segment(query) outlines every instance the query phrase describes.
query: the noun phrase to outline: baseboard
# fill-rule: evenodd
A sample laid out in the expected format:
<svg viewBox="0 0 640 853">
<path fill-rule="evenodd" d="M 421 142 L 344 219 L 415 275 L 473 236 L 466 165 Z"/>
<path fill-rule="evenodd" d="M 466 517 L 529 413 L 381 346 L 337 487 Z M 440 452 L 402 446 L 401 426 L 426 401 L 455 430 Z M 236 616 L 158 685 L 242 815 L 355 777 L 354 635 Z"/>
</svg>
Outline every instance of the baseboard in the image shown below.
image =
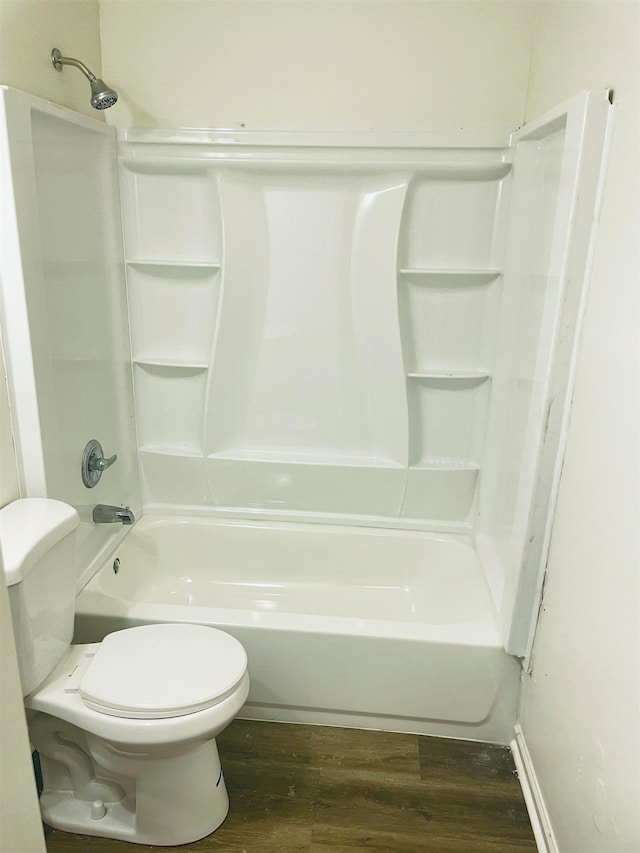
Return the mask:
<svg viewBox="0 0 640 853">
<path fill-rule="evenodd" d="M 560 853 L 540 788 L 530 754 L 520 725 L 516 724 L 514 728 L 515 736 L 510 745 L 515 765 L 530 819 L 535 839 L 540 853 Z"/>
</svg>

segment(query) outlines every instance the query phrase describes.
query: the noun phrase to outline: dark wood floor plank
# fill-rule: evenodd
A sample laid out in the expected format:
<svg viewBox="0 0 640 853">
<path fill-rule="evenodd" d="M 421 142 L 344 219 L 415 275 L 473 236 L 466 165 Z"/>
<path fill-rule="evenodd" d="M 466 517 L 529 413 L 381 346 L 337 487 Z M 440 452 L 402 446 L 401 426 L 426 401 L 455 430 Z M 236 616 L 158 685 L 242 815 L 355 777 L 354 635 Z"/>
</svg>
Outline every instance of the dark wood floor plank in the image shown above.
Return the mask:
<svg viewBox="0 0 640 853">
<path fill-rule="evenodd" d="M 524 847 L 520 844 L 486 842 L 478 839 L 470 843 L 468 840 L 422 838 L 412 841 L 410 848 L 400 848 L 401 853 L 536 853 L 537 849 L 535 845 Z M 331 843 L 312 843 L 308 853 L 363 853 L 363 851 L 377 851 L 377 853 L 398 853 L 398 847 L 383 846 L 387 843 L 384 839 L 382 847 L 373 845 L 368 838 L 361 843 L 353 845 L 346 844 L 342 841 L 335 845 Z"/>
<path fill-rule="evenodd" d="M 531 841 L 531 831 L 508 749 L 477 744 L 381 733 L 373 738 L 369 732 L 353 732 L 336 729 L 326 736 L 320 731 L 315 738 L 319 743 L 316 759 L 320 768 L 320 784 L 314 822 L 313 842 L 317 845 L 365 847 L 393 851 L 428 849 L 437 838 L 439 844 L 457 836 L 468 842 L 483 835 L 494 844 Z M 415 763 L 416 750 L 420 758 Z"/>
<path fill-rule="evenodd" d="M 220 755 L 233 760 L 245 759 L 249 761 L 264 760 L 275 762 L 280 766 L 290 764 L 297 767 L 312 764 L 315 747 L 310 742 L 316 727 L 279 723 L 268 723 L 246 720 L 236 720 L 220 734 L 217 740 Z"/>
<path fill-rule="evenodd" d="M 389 733 L 237 720 L 217 739 L 231 803 L 230 813 L 222 827 L 205 839 L 176 849 L 190 853 L 362 853 L 363 849 L 380 853 L 535 853 L 536 847 L 509 750 L 489 745 Z M 133 847 L 127 843 L 53 831 L 47 832 L 47 853 L 132 853 L 137 849 L 158 851 L 167 848 Z"/>
<path fill-rule="evenodd" d="M 45 838 L 47 853 L 128 853 L 133 853 L 138 850 L 147 851 L 159 849 L 148 845 L 139 845 L 133 846 L 129 843 L 112 839 L 101 838 L 73 833 L 69 833 L 59 830 L 45 827 Z M 18 853 L 17 850 L 10 853 Z"/>
<path fill-rule="evenodd" d="M 445 784 L 449 782 L 462 785 L 468 781 L 473 784 L 502 783 L 510 783 L 515 773 L 515 767 L 508 747 L 462 740 L 447 740 L 438 738 L 420 737 L 418 743 L 421 777 L 426 780 L 437 780 Z"/>
<path fill-rule="evenodd" d="M 404 777 L 420 778 L 420 760 L 417 736 L 393 733 L 341 728 L 313 727 L 310 734 L 313 765 L 326 774 L 331 770 L 347 770 L 351 775 L 361 772 Z"/>
<path fill-rule="evenodd" d="M 413 784 L 408 780 L 385 779 L 361 781 L 353 778 L 341 783 L 332 778 L 326 785 L 321 773 L 312 839 L 314 843 L 350 846 L 358 845 L 401 853 L 430 849 L 426 841 L 458 839 L 471 843 L 482 838 L 496 844 L 530 843 L 529 849 L 535 850 L 526 812 L 520 813 L 510 797 L 469 792 L 468 796 L 442 797 L 430 790 L 428 783 L 419 780 Z"/>
<path fill-rule="evenodd" d="M 217 739 L 230 800 L 230 812 L 223 826 L 193 850 L 222 851 L 230 853 L 309 853 L 315 799 L 317 795 L 318 772 L 312 765 L 311 728 L 307 726 L 259 723 L 252 721 L 237 721 Z"/>
<path fill-rule="evenodd" d="M 187 850 L 191 853 L 308 853 L 310 847 L 311 823 L 303 824 L 293 824 L 287 821 L 253 821 L 246 825 L 241 822 L 233 822 L 231 816 L 217 832 L 195 844 L 179 848 L 179 850 Z"/>
<path fill-rule="evenodd" d="M 510 750 L 506 747 L 467 741 L 451 741 L 425 737 L 419 739 L 421 777 L 427 786 L 431 800 L 437 804 L 439 816 L 456 815 L 459 822 L 456 832 L 471 831 L 495 843 L 527 841 L 531 843 L 533 838 L 527 811 Z"/>
</svg>

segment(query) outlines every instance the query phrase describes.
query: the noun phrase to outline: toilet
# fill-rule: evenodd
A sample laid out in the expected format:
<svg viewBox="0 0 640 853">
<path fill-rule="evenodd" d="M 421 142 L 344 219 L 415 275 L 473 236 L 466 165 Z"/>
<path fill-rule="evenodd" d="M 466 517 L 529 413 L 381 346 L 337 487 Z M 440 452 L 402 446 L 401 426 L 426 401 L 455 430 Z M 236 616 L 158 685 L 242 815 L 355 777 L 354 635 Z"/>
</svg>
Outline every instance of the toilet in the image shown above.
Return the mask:
<svg viewBox="0 0 640 853">
<path fill-rule="evenodd" d="M 212 627 L 189 624 L 155 624 L 123 629 L 107 635 L 101 643 L 71 645 L 75 599 L 75 532 L 80 520 L 74 508 L 54 499 L 21 499 L 0 509 L 0 540 L 31 742 L 40 755 L 44 788 L 40 800 L 43 821 L 62 830 L 150 845 L 172 846 L 192 842 L 215 831 L 227 816 L 229 802 L 215 739 L 237 714 L 248 696 L 249 682 L 245 649 L 235 638 Z"/>
</svg>

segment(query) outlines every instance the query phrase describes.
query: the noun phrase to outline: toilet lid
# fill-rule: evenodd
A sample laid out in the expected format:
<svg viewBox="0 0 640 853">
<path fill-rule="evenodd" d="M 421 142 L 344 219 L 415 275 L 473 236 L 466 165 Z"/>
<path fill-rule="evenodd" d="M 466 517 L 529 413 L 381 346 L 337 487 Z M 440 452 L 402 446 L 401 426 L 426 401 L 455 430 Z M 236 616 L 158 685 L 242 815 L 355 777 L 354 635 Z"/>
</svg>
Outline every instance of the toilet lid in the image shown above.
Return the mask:
<svg viewBox="0 0 640 853">
<path fill-rule="evenodd" d="M 233 637 L 219 630 L 207 626 L 171 623 L 136 627 L 117 631 L 106 636 L 79 683 L 80 695 L 87 706 L 104 714 L 137 719 L 155 719 L 186 715 L 209 707 L 222 701 L 236 689 L 246 672 L 247 658 L 243 646 Z"/>
</svg>

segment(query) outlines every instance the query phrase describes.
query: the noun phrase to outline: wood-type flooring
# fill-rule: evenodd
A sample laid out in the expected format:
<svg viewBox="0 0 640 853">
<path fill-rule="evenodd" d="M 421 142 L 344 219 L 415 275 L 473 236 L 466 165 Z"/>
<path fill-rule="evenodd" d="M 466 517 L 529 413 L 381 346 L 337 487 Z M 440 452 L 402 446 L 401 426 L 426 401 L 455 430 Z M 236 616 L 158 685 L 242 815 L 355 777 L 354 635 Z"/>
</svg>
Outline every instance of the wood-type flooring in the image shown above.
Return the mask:
<svg viewBox="0 0 640 853">
<path fill-rule="evenodd" d="M 346 729 L 235 720 L 217 740 L 231 803 L 229 815 L 221 827 L 205 839 L 173 849 L 202 853 L 406 853 L 535 853 L 536 846 L 509 749 L 504 747 L 411 735 Z M 47 853 L 133 853 L 137 849 L 162 849 L 73 834 L 46 828 Z"/>
</svg>

